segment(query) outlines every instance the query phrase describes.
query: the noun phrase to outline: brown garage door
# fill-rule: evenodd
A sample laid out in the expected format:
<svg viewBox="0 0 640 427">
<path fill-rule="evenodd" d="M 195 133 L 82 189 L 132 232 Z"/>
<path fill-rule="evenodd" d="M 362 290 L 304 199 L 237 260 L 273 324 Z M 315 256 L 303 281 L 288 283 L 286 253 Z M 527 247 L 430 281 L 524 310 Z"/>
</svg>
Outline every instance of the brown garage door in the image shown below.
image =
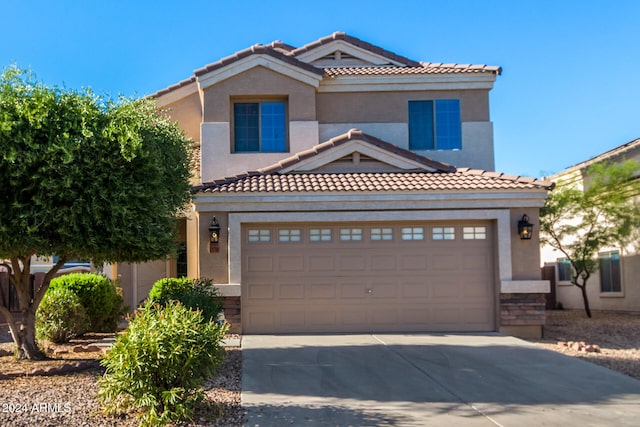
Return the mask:
<svg viewBox="0 0 640 427">
<path fill-rule="evenodd" d="M 495 331 L 493 224 L 488 221 L 469 222 L 357 223 L 331 224 L 248 224 L 243 227 L 242 260 L 242 320 L 244 333 L 328 332 L 457 331 Z"/>
</svg>

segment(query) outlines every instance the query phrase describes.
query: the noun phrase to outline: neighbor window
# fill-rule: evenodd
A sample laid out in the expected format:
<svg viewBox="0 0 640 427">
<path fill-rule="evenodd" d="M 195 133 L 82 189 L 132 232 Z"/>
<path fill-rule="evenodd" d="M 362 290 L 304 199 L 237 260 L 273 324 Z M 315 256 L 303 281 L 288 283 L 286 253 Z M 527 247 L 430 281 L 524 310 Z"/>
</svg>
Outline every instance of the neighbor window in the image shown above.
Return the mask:
<svg viewBox="0 0 640 427">
<path fill-rule="evenodd" d="M 234 152 L 287 152 L 286 114 L 286 101 L 266 101 L 264 102 L 234 102 L 233 107 Z"/>
<path fill-rule="evenodd" d="M 560 282 L 570 282 L 572 278 L 572 269 L 571 264 L 569 260 L 565 258 L 557 258 L 558 280 Z"/>
<path fill-rule="evenodd" d="M 459 150 L 462 148 L 461 139 L 461 126 L 460 101 L 456 99 L 444 99 L 440 100 L 409 101 L 409 148 L 413 150 Z"/>
<path fill-rule="evenodd" d="M 601 288 L 601 292 L 605 293 L 614 292 L 618 293 L 621 292 L 621 281 L 620 260 L 620 256 L 618 251 L 608 252 L 598 254 Z"/>
</svg>

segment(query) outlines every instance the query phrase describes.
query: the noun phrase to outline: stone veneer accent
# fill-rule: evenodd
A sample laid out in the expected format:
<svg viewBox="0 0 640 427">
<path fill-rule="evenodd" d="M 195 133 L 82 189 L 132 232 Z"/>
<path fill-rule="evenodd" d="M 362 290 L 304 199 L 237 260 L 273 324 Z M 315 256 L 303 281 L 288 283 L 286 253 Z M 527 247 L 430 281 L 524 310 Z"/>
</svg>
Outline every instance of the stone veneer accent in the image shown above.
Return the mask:
<svg viewBox="0 0 640 427">
<path fill-rule="evenodd" d="M 223 308 L 226 321 L 230 327 L 228 333 L 241 333 L 241 300 L 240 296 L 227 296 L 223 298 Z"/>
<path fill-rule="evenodd" d="M 512 293 L 504 293 L 500 295 L 500 320 L 501 326 L 522 326 L 529 325 L 542 326 L 545 322 L 545 294 L 539 293 L 532 294 Z"/>
</svg>

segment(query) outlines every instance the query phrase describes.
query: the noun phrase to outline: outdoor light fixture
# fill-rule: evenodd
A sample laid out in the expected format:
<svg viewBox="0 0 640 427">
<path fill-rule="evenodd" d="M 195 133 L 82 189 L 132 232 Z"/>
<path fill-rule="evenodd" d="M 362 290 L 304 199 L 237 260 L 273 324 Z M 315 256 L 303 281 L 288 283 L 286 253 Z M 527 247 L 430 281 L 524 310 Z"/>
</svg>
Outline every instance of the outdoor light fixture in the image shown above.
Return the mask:
<svg viewBox="0 0 640 427">
<path fill-rule="evenodd" d="M 529 222 L 529 218 L 525 213 L 518 222 L 518 233 L 522 240 L 527 240 L 531 239 L 532 235 L 533 225 Z"/>
<path fill-rule="evenodd" d="M 215 215 L 212 219 L 210 226 L 208 228 L 210 243 L 215 244 L 219 243 L 219 237 L 221 228 L 218 222 L 217 221 Z"/>
</svg>

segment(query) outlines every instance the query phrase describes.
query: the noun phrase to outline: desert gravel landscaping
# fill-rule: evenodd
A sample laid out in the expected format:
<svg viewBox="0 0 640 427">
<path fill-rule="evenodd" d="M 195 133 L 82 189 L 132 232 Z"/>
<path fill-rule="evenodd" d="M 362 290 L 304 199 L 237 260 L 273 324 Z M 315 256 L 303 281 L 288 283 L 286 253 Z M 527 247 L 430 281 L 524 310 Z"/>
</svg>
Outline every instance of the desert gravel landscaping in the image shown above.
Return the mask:
<svg viewBox="0 0 640 427">
<path fill-rule="evenodd" d="M 95 397 L 97 390 L 96 379 L 102 368 L 94 367 L 103 351 L 73 352 L 73 348 L 91 350 L 88 344 L 103 336 L 89 336 L 62 346 L 50 346 L 53 359 L 39 362 L 18 362 L 11 356 L 0 356 L 0 426 L 137 426 L 137 421 L 132 414 L 122 418 L 105 417 L 99 413 L 99 405 Z M 640 380 L 640 315 L 594 312 L 594 317 L 588 320 L 582 311 L 548 311 L 543 339 L 533 341 L 538 345 L 548 349 L 604 366 Z M 194 422 L 184 425 L 203 426 L 241 426 L 244 415 L 240 402 L 241 380 L 241 352 L 239 348 L 227 348 L 226 361 L 219 374 L 206 383 L 207 397 L 206 404 L 195 414 Z M 51 375 L 29 375 L 35 369 L 57 368 L 74 363 L 84 363 L 85 368 L 79 372 Z M 0 341 L 0 350 L 9 350 L 13 346 L 5 328 Z M 585 352 L 586 346 L 597 346 L 599 351 Z M 577 344 L 568 346 L 569 342 Z"/>
<path fill-rule="evenodd" d="M 588 318 L 583 310 L 555 310 L 546 312 L 546 320 L 543 339 L 535 342 L 546 348 L 566 355 L 583 359 L 589 362 L 603 366 L 640 380 L 640 314 L 630 314 L 593 311 L 593 318 Z M 600 351 L 588 351 L 590 346 L 596 346 Z"/>
</svg>

